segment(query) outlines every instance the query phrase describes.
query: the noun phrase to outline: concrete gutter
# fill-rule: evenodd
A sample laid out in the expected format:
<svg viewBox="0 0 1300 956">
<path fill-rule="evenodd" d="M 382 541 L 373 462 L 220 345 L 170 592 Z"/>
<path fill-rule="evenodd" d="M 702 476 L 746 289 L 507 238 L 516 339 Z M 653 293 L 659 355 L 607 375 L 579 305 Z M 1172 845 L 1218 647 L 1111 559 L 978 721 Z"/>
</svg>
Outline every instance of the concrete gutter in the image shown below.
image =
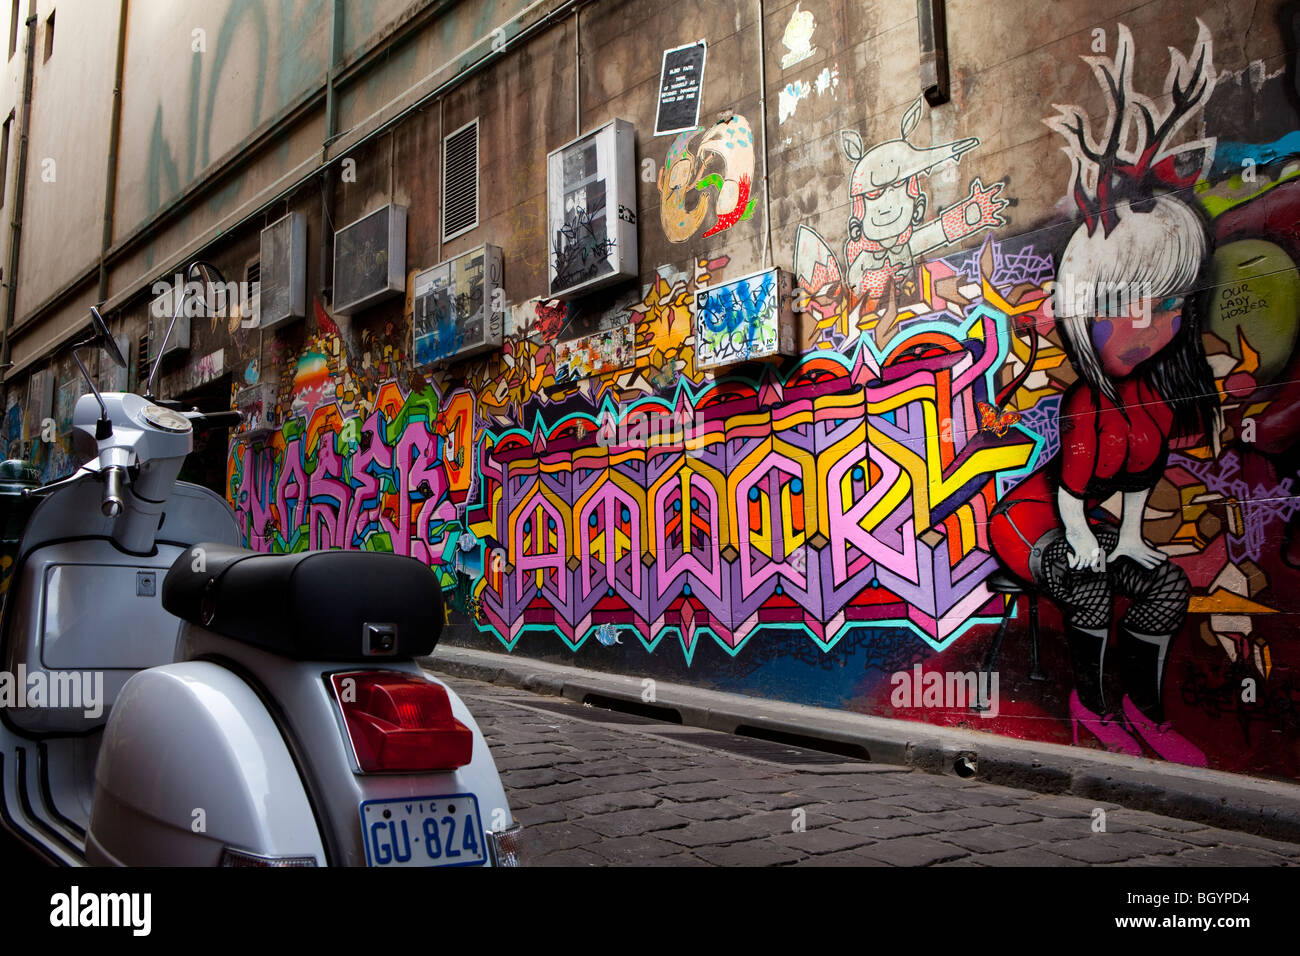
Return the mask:
<svg viewBox="0 0 1300 956">
<path fill-rule="evenodd" d="M 744 727 L 748 735 L 788 734 L 820 741 L 863 747 L 872 762 L 905 766 L 926 772 L 954 774 L 962 757 L 975 766 L 975 780 L 1055 794 L 1067 794 L 1300 844 L 1300 785 L 1062 745 L 1024 741 L 974 731 L 857 714 L 709 690 L 656 680 L 654 707 L 676 711 L 683 724 L 731 734 Z M 644 709 L 642 679 L 588 670 L 504 654 L 443 645 L 420 662 L 436 673 L 505 685 L 582 702 L 591 695 L 628 703 L 632 710 Z"/>
</svg>

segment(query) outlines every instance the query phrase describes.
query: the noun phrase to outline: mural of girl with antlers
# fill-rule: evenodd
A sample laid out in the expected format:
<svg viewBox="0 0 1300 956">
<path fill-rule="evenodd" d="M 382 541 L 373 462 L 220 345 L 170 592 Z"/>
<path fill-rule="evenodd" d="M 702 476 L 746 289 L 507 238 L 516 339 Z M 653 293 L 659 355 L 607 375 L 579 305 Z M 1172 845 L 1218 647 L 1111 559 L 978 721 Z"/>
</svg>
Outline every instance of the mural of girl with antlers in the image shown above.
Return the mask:
<svg viewBox="0 0 1300 956">
<path fill-rule="evenodd" d="M 1113 102 L 1104 144 L 1091 140 L 1084 111 L 1066 106 L 1046 123 L 1066 138 L 1074 169 L 1072 193 L 1083 217 L 1059 257 L 1053 307 L 1063 346 L 1078 378 L 1065 394 L 1060 407 L 1061 452 L 999 501 L 988 525 L 992 549 L 1009 571 L 1052 599 L 1062 611 L 1076 685 L 1068 703 L 1076 744 L 1082 726 L 1110 750 L 1140 756 L 1144 747 L 1170 761 L 1205 766 L 1205 754 L 1165 721 L 1162 692 L 1169 647 L 1185 620 L 1191 589 L 1186 573 L 1143 538 L 1143 517 L 1147 499 L 1164 470 L 1170 446 L 1209 443 L 1217 452 L 1221 410 L 1200 332 L 1211 289 L 1211 238 L 1203 212 L 1184 197 L 1211 159 L 1204 143 L 1169 146 L 1178 129 L 1207 101 L 1214 84 L 1210 34 L 1203 24 L 1190 61 L 1172 50 L 1165 110 L 1132 89 L 1132 37 L 1121 25 L 1116 56 L 1086 58 Z M 1130 603 L 1117 628 L 1120 702 L 1110 700 L 1102 684 L 1116 596 L 1125 595 Z M 1100 502 L 1118 495 L 1123 504 L 1118 524 L 1090 520 L 1090 513 Z"/>
</svg>

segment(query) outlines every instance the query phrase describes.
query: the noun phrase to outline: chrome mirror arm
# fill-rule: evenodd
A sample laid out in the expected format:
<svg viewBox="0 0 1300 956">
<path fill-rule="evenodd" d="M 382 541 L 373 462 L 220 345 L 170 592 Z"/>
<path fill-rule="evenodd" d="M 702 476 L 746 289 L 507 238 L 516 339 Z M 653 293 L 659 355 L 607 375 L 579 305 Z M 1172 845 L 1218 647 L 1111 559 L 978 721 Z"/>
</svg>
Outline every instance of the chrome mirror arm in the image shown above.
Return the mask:
<svg viewBox="0 0 1300 956">
<path fill-rule="evenodd" d="M 168 340 L 184 306 L 186 291 L 184 286 L 179 290 L 177 307 L 162 341 L 147 383 L 144 397 L 151 400 L 154 398 L 152 387 L 160 366 L 166 344 Z"/>
</svg>

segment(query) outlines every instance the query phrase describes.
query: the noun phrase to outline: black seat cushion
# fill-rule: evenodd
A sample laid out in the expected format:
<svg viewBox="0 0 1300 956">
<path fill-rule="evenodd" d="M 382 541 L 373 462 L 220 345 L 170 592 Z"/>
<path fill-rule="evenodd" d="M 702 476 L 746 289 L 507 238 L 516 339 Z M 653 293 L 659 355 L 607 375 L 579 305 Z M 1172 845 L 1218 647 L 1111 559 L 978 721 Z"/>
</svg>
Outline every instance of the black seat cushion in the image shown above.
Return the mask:
<svg viewBox="0 0 1300 956">
<path fill-rule="evenodd" d="M 1002 571 L 995 571 L 986 578 L 985 582 L 991 592 L 1003 594 L 1019 594 L 1024 593 L 1029 589 L 1026 585 L 1010 574 Z"/>
<path fill-rule="evenodd" d="M 407 659 L 432 652 L 445 621 L 441 587 L 433 572 L 419 560 L 388 553 L 332 550 L 273 555 L 212 543 L 199 543 L 176 559 L 164 580 L 161 595 L 164 608 L 175 616 L 231 638 L 297 659 L 362 662 Z"/>
</svg>

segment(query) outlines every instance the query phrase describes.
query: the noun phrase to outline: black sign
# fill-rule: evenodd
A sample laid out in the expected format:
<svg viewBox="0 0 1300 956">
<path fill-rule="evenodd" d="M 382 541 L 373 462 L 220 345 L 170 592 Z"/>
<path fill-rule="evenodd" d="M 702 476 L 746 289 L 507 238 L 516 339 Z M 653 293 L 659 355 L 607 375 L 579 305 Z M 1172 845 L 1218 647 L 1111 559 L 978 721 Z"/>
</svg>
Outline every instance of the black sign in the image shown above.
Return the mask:
<svg viewBox="0 0 1300 956">
<path fill-rule="evenodd" d="M 704 41 L 666 51 L 663 58 L 655 136 L 696 128 L 698 120 L 706 47 Z"/>
</svg>

